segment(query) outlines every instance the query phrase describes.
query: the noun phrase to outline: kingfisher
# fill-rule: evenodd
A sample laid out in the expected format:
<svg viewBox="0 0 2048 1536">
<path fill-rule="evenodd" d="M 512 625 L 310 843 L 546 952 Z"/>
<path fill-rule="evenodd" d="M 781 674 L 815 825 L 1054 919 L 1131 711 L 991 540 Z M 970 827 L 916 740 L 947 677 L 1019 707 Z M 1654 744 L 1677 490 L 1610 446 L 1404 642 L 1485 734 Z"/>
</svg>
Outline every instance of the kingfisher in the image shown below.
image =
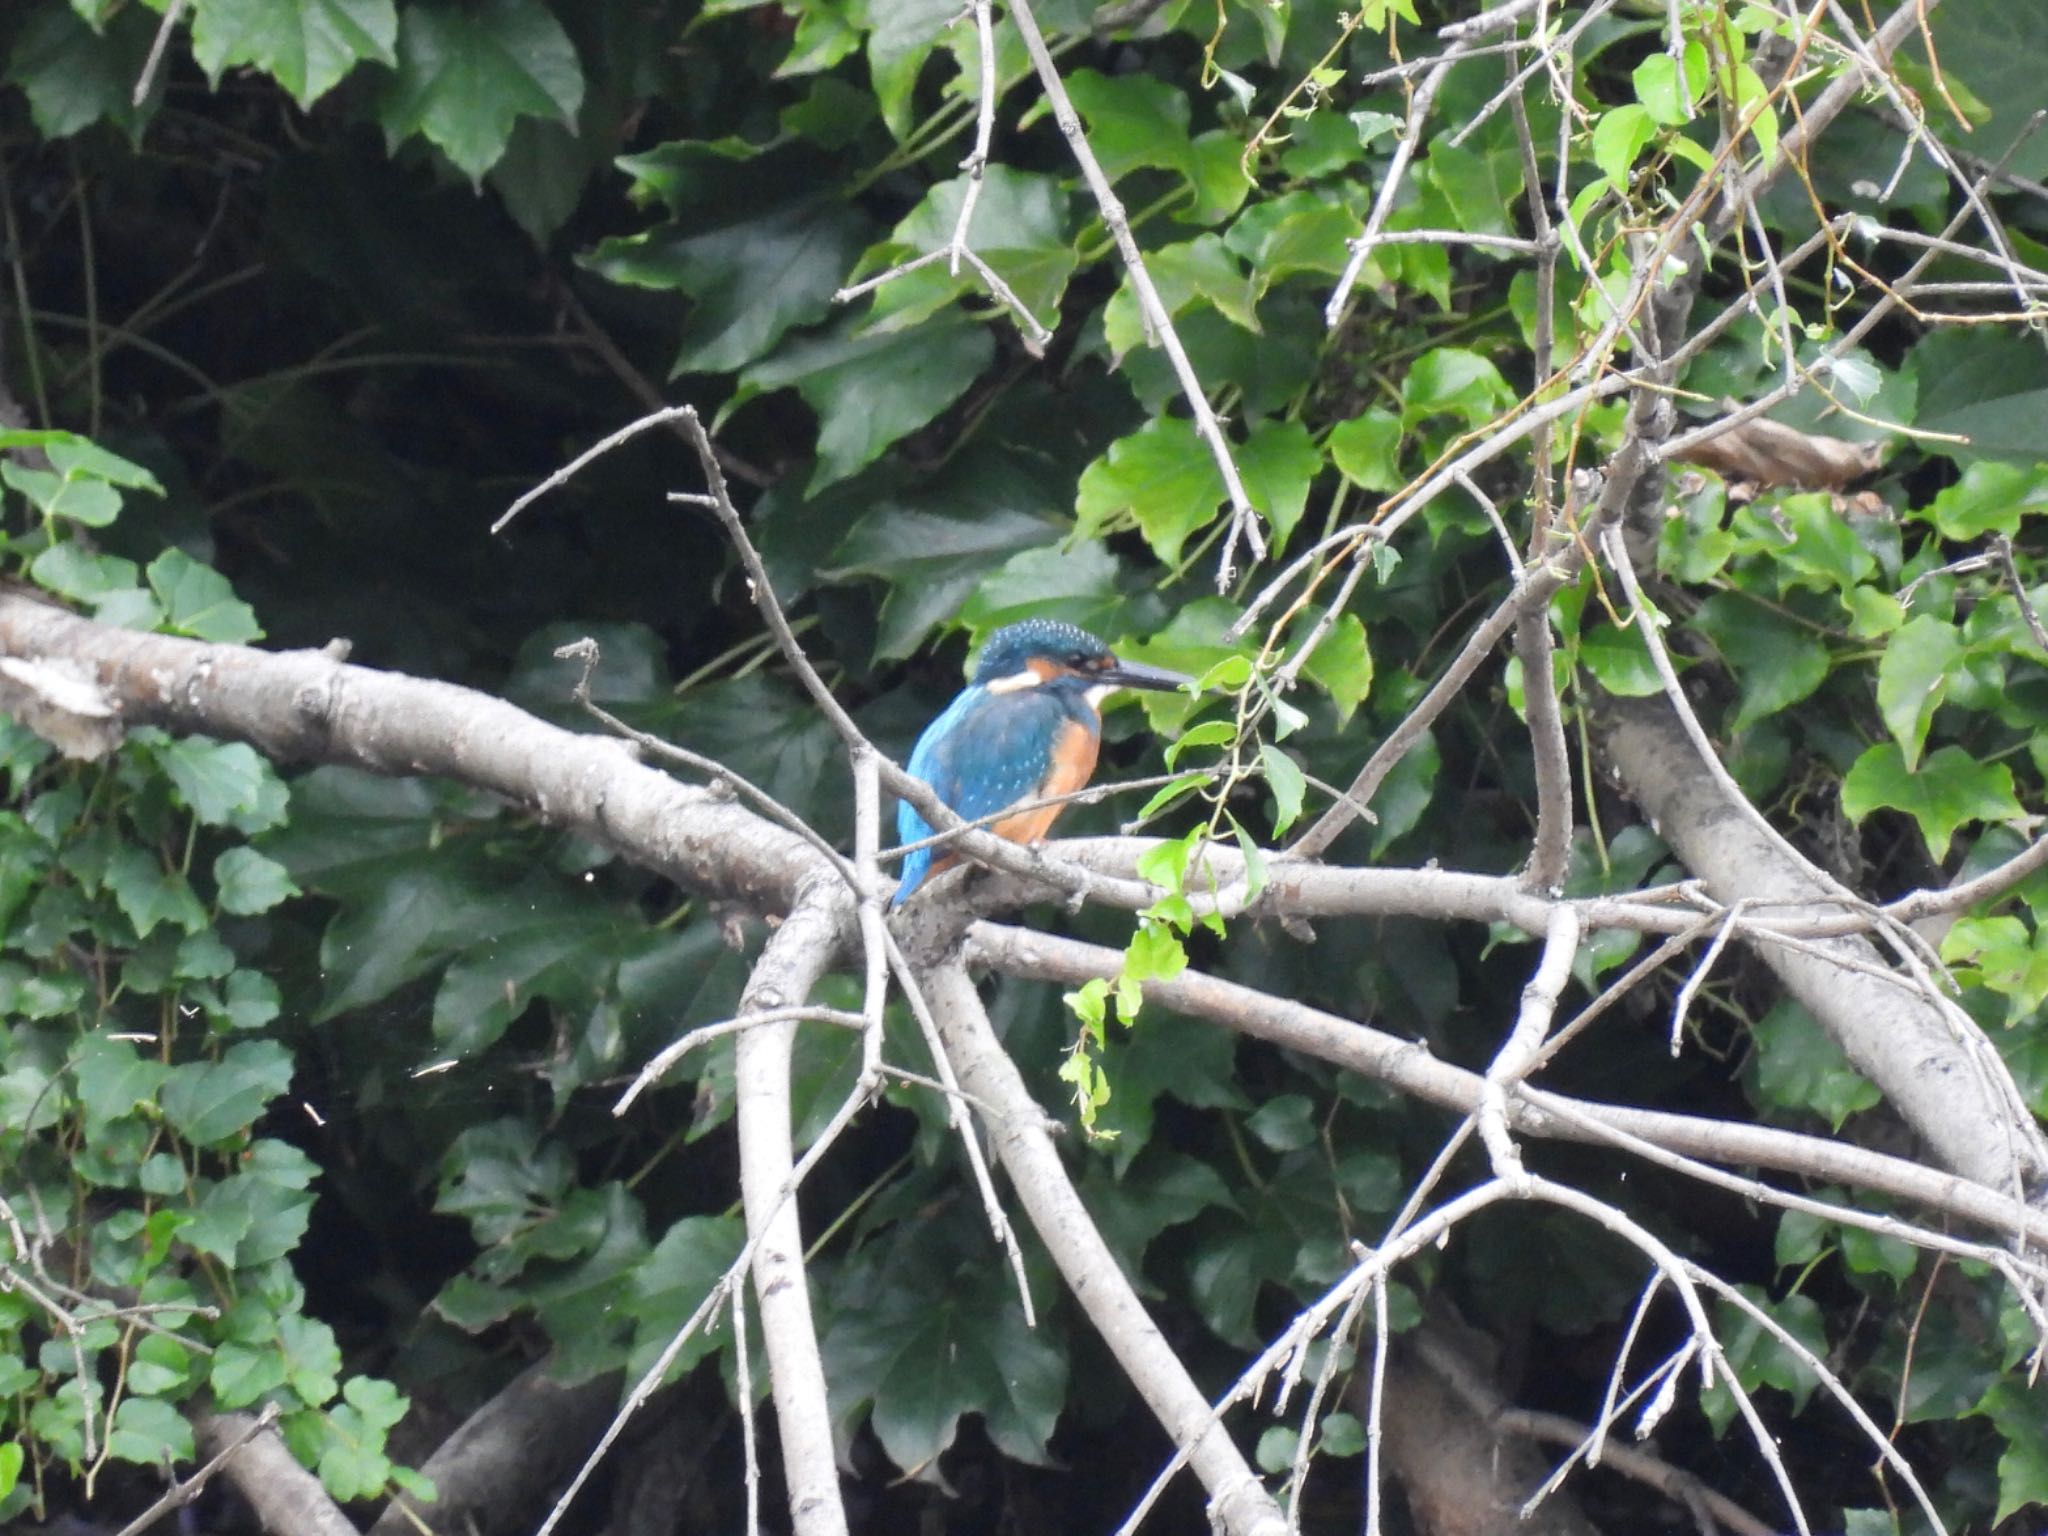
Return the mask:
<svg viewBox="0 0 2048 1536">
<path fill-rule="evenodd" d="M 1039 618 L 997 629 L 984 648 L 969 684 L 922 734 L 908 763 L 908 773 L 931 786 L 945 804 L 970 823 L 1016 806 L 1031 806 L 988 826 L 997 836 L 1022 845 L 1042 840 L 1065 805 L 1035 803 L 1072 793 L 1088 784 L 1100 747 L 1101 701 L 1120 687 L 1172 692 L 1193 680 L 1180 673 L 1121 660 L 1101 640 L 1072 624 Z M 892 906 L 900 906 L 927 877 L 957 863 L 957 855 L 930 845 L 907 854 Z M 898 831 L 904 844 L 932 837 L 935 831 L 907 801 L 898 806 Z"/>
</svg>

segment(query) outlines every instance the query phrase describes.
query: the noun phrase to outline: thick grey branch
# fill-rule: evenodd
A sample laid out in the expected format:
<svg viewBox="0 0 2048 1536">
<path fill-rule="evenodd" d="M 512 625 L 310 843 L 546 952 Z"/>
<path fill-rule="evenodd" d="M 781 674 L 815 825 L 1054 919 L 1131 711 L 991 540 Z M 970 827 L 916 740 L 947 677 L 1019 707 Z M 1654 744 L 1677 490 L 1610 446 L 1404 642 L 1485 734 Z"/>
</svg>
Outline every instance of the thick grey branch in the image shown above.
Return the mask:
<svg viewBox="0 0 2048 1536">
<path fill-rule="evenodd" d="M 602 1431 L 618 1398 L 622 1378 L 616 1371 L 572 1386 L 551 1379 L 545 1359 L 519 1374 L 449 1435 L 418 1470 L 434 1484 L 436 1499 L 425 1505 L 402 1495 L 392 1501 L 371 1528 L 369 1536 L 417 1536 L 423 1522 L 434 1530 L 470 1532 L 482 1536 L 529 1528 L 531 1510 L 543 1504 L 545 1491 L 587 1453 Z"/>
<path fill-rule="evenodd" d="M 1884 964 L 1882 955 L 1868 939 L 1847 937 L 1819 942 L 1820 954 L 1763 947 L 1764 961 L 1932 1150 L 1941 1164 L 1985 1186 L 2019 1194 L 2034 1187 L 2048 1168 L 2039 1133 L 1997 1055 L 1977 1036 L 1974 1041 L 1928 999 L 1830 960 L 1829 953 L 1866 966 Z M 1831 883 L 1766 837 L 1707 771 L 1668 703 L 1660 699 L 1614 702 L 1605 710 L 1600 735 L 1603 749 L 1625 789 L 1689 868 L 1725 903 L 1747 898 L 1782 904 L 1830 905 Z"/>
</svg>

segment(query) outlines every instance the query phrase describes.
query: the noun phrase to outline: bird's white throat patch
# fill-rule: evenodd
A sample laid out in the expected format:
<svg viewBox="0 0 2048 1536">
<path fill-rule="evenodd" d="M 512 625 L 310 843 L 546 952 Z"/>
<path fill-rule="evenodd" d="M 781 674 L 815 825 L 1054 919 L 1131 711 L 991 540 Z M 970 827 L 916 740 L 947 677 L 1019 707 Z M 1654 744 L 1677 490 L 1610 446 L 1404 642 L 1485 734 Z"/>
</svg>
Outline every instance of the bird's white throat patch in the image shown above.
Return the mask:
<svg viewBox="0 0 2048 1536">
<path fill-rule="evenodd" d="M 1108 696 L 1117 691 L 1121 684 L 1105 683 L 1090 687 L 1084 694 L 1088 705 L 1099 713 L 1103 703 Z"/>
</svg>

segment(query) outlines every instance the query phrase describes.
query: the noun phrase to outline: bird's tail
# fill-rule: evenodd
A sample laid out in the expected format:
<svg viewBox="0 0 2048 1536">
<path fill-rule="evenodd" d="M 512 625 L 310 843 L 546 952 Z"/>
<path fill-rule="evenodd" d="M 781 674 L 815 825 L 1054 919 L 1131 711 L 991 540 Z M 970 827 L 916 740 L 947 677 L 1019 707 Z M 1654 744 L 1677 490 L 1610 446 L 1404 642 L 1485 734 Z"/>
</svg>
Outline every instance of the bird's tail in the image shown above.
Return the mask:
<svg viewBox="0 0 2048 1536">
<path fill-rule="evenodd" d="M 892 910 L 899 908 L 920 885 L 930 872 L 934 850 L 928 847 L 913 851 L 904 857 L 898 888 L 888 904 Z"/>
</svg>

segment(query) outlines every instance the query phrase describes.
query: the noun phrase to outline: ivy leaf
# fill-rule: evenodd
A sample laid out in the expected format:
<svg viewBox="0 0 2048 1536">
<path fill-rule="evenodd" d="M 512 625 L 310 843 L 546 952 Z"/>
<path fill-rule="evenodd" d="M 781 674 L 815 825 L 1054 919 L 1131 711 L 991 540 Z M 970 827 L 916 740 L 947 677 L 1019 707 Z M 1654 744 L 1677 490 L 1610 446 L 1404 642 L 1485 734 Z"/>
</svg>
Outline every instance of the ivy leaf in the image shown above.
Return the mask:
<svg viewBox="0 0 2048 1536">
<path fill-rule="evenodd" d="M 0 481 L 25 496 L 45 517 L 61 517 L 88 527 L 107 527 L 114 522 L 122 505 L 119 492 L 100 478 L 85 476 L 68 476 L 50 471 L 27 468 L 11 460 L 0 462 Z"/>
<path fill-rule="evenodd" d="M 1755 602 L 1732 593 L 1720 593 L 1701 604 L 1693 624 L 1709 638 L 1733 671 L 1739 688 L 1738 705 L 1726 728 L 1737 735 L 1758 721 L 1791 706 L 1813 693 L 1826 678 L 1830 662 L 1824 642 L 1815 634 Z"/>
<path fill-rule="evenodd" d="M 1093 538 L 1116 519 L 1129 515 L 1161 562 L 1175 564 L 1187 538 L 1213 520 L 1226 494 L 1216 464 L 1192 423 L 1180 417 L 1159 417 L 1115 443 L 1081 474 L 1076 501 L 1077 535 Z"/>
<path fill-rule="evenodd" d="M 107 1452 L 116 1459 L 153 1467 L 195 1459 L 193 1426 L 174 1404 L 159 1398 L 132 1395 L 124 1398 L 115 1411 L 112 1429 L 107 1438 Z"/>
<path fill-rule="evenodd" d="M 1989 533 L 2018 534 L 2023 516 L 2048 509 L 2048 465 L 2023 465 L 1986 460 L 1968 464 L 1958 482 L 1942 490 L 1916 517 L 1931 522 L 1944 538 L 1959 543 L 1973 543 Z"/>
<path fill-rule="evenodd" d="M 1657 122 L 1648 109 L 1638 103 L 1627 103 L 1605 112 L 1594 127 L 1591 138 L 1591 156 L 1615 191 L 1625 195 L 1629 186 L 1631 169 L 1641 151 L 1657 133 Z"/>
<path fill-rule="evenodd" d="M 1040 1466 L 1048 1461 L 1047 1443 L 1067 1394 L 1067 1358 L 1043 1331 L 1026 1326 L 1000 1266 L 972 1265 L 947 1280 L 924 1270 L 918 1284 L 882 1287 L 862 1305 L 840 1311 L 822 1344 L 837 1400 L 870 1403 L 870 1422 L 887 1456 L 907 1473 L 927 1469 L 953 1443 L 962 1415 L 980 1412 L 990 1438 L 1005 1455 Z"/>
<path fill-rule="evenodd" d="M 165 1063 L 141 1055 L 133 1042 L 113 1039 L 102 1032 L 86 1034 L 79 1043 L 75 1068 L 79 1102 L 85 1113 L 87 1139 L 95 1139 L 108 1124 L 144 1105 L 151 1105 L 170 1069 Z"/>
<path fill-rule="evenodd" d="M 264 636 L 250 606 L 236 598 L 226 577 L 174 547 L 163 552 L 148 566 L 146 575 L 164 610 L 163 624 L 175 632 L 218 643 L 245 644 Z"/>
<path fill-rule="evenodd" d="M 217 90 L 222 74 L 231 66 L 252 65 L 277 78 L 304 111 L 365 59 L 389 66 L 396 62 L 397 13 L 391 0 L 198 0 L 192 19 L 192 53 Z"/>
<path fill-rule="evenodd" d="M 541 0 L 485 0 L 473 7 L 446 8 L 408 5 L 400 28 L 396 76 L 381 102 L 379 117 L 391 146 L 422 133 L 475 183 L 504 154 L 514 122 L 521 116 L 552 117 L 572 127 L 584 93 L 583 73 L 571 40 Z"/>
<path fill-rule="evenodd" d="M 107 862 L 105 883 L 120 910 L 133 926 L 139 938 L 145 938 L 161 923 L 168 922 L 189 933 L 205 928 L 208 916 L 182 875 L 165 870 L 155 856 L 135 844 L 124 843 Z"/>
<path fill-rule="evenodd" d="M 1788 999 L 1777 1004 L 1751 1027 L 1756 1049 L 1757 1090 L 1765 1102 L 1783 1108 L 1820 1113 L 1836 1131 L 1851 1113 L 1874 1107 L 1882 1098 L 1875 1086 L 1857 1072 L 1841 1049 L 1799 1004 Z"/>
<path fill-rule="evenodd" d="M 1841 785 L 1843 810 L 1853 822 L 1860 822 L 1876 809 L 1891 808 L 1910 814 L 1919 825 L 1931 856 L 1938 862 L 1946 858 L 1955 830 L 1971 821 L 2012 819 L 2022 815 L 2010 770 L 2001 762 L 1979 762 L 1958 746 L 1945 746 L 1928 756 L 1917 772 L 1907 768 L 1901 748 L 1894 742 L 1882 742 L 1862 752 Z"/>
<path fill-rule="evenodd" d="M 1916 768 L 1933 716 L 1944 697 L 1952 668 L 1963 655 L 1964 647 L 1954 625 L 1934 615 L 1921 615 L 1906 622 L 1888 640 L 1877 669 L 1877 702 L 1884 721 L 1902 749 L 1904 769 L 1910 773 Z"/>
<path fill-rule="evenodd" d="M 1377 406 L 1331 429 L 1327 443 L 1335 467 L 1348 479 L 1365 490 L 1385 493 L 1396 489 L 1405 481 L 1399 467 L 1399 452 L 1404 430 L 1399 418 Z"/>
<path fill-rule="evenodd" d="M 744 1223 L 737 1216 L 691 1216 L 676 1221 L 635 1272 L 630 1307 L 636 1329 L 627 1362 L 628 1373 L 635 1381 L 645 1376 L 685 1322 L 719 1283 L 745 1243 Z M 721 1317 L 716 1327 L 701 1327 L 676 1354 L 668 1380 L 678 1379 L 719 1346 L 730 1327 Z"/>
<path fill-rule="evenodd" d="M 1993 1521 L 2001 1524 L 2023 1507 L 2048 1504 L 2048 1419 L 2043 1418 L 2041 1392 L 2015 1377 L 2004 1377 L 1994 1382 L 1975 1411 L 1990 1417 L 2005 1445 L 1998 1462 L 1998 1507 Z"/>
<path fill-rule="evenodd" d="M 1198 300 L 1244 330 L 1256 333 L 1261 329 L 1255 309 L 1256 286 L 1222 238 L 1212 233 L 1146 253 L 1146 266 L 1168 315 L 1177 316 Z M 1127 274 L 1104 310 L 1104 332 L 1116 359 L 1149 340 L 1144 319 Z"/>
<path fill-rule="evenodd" d="M 163 72 L 159 71 L 148 99 L 138 108 L 131 102 L 134 85 L 151 48 L 158 21 L 145 7 L 127 6 L 109 19 L 104 37 L 68 6 L 51 4 L 30 9 L 15 39 L 5 78 L 23 89 L 36 130 L 52 140 L 68 137 L 105 118 L 135 144 L 161 99 Z"/>
<path fill-rule="evenodd" d="M 160 1103 L 166 1120 L 187 1139 L 204 1147 L 224 1142 L 248 1128 L 263 1112 L 265 1105 L 288 1090 L 293 1072 L 292 1054 L 281 1043 L 271 1040 L 247 1040 L 230 1047 L 218 1062 L 191 1062 L 173 1068 L 161 1092 Z"/>
<path fill-rule="evenodd" d="M 1962 443 L 1930 440 L 1926 449 L 1966 464 L 1985 459 L 1999 459 L 2031 465 L 2041 457 L 2041 422 L 2048 417 L 2048 359 L 2025 337 L 1958 330 L 1937 330 L 1915 345 L 1908 361 L 1922 383 L 1914 425 L 1925 432 L 1960 436 Z"/>
<path fill-rule="evenodd" d="M 684 323 L 672 374 L 731 372 L 767 354 L 792 327 L 812 323 L 828 313 L 834 294 L 859 251 L 864 222 L 845 207 L 804 202 L 706 232 L 693 223 L 670 224 L 641 235 L 604 241 L 583 263 L 613 282 L 645 288 L 682 291 L 695 301 Z"/>
<path fill-rule="evenodd" d="M 173 740 L 155 755 L 189 809 L 205 825 L 224 825 L 263 807 L 267 787 L 275 778 L 275 770 L 247 743 L 221 743 L 196 736 Z"/>
<path fill-rule="evenodd" d="M 1306 782 L 1301 770 L 1285 751 L 1269 743 L 1261 744 L 1260 760 L 1275 802 L 1274 833 L 1276 838 L 1284 834 L 1287 829 L 1300 815 L 1305 795 Z"/>
<path fill-rule="evenodd" d="M 1333 275 L 1343 272 L 1349 258 L 1349 241 L 1357 232 L 1360 220 L 1340 202 L 1313 192 L 1299 191 L 1253 205 L 1237 218 L 1223 236 L 1226 246 L 1248 262 L 1261 295 L 1287 276 L 1305 272 Z"/>
<path fill-rule="evenodd" d="M 889 0 L 874 7 L 874 22 L 867 49 L 870 69 L 884 121 L 895 138 L 902 139 L 910 127 L 913 91 L 926 60 L 937 46 L 946 25 L 962 14 L 957 0 Z"/>
<path fill-rule="evenodd" d="M 1268 1100 L 1245 1121 L 1245 1126 L 1259 1142 L 1275 1152 L 1295 1151 L 1315 1144 L 1318 1138 L 1316 1109 L 1312 1101 L 1303 1094 L 1282 1094 Z"/>
<path fill-rule="evenodd" d="M 1723 1299 L 1716 1304 L 1715 1332 L 1723 1341 L 1727 1361 L 1748 1393 L 1767 1385 L 1789 1394 L 1796 1414 L 1819 1383 L 1802 1360 L 1748 1314 Z M 1827 1359 L 1829 1344 L 1819 1305 L 1812 1297 L 1801 1292 L 1774 1301 L 1755 1286 L 1742 1286 L 1745 1297 L 1774 1320 L 1817 1358 Z M 1700 1395 L 1701 1407 L 1719 1434 L 1739 1411 L 1728 1387 L 1718 1382 Z"/>
<path fill-rule="evenodd" d="M 1372 687 L 1374 668 L 1364 625 L 1355 614 L 1347 612 L 1338 617 L 1304 667 L 1304 673 L 1325 690 L 1335 706 L 1337 729 L 1344 729 Z"/>
<path fill-rule="evenodd" d="M 230 1029 L 245 1030 L 261 1028 L 277 1017 L 283 1007 L 281 993 L 276 983 L 259 972 L 238 968 L 227 977 L 218 1014 Z"/>
<path fill-rule="evenodd" d="M 807 488 L 811 495 L 873 462 L 891 445 L 932 421 L 963 395 L 994 357 L 994 341 L 986 328 L 962 319 L 930 323 L 904 332 L 855 335 L 842 330 L 791 344 L 742 373 L 740 390 L 725 412 L 761 393 L 793 386 L 819 416 L 818 466 Z"/>
<path fill-rule="evenodd" d="M 1051 319 L 1079 261 L 1067 234 L 1069 194 L 1057 177 L 995 165 L 986 169 L 968 236 L 976 254 L 1006 282 L 1028 311 Z M 947 262 L 936 262 L 893 280 L 874 295 L 867 329 L 902 330 L 935 314 L 963 296 L 986 300 L 981 278 L 964 266 L 956 276 Z M 862 276 L 947 246 L 972 180 L 962 175 L 936 185 L 893 229 L 888 240 L 867 251 L 856 270 Z"/>
<path fill-rule="evenodd" d="M 283 866 L 246 846 L 227 849 L 215 860 L 214 871 L 219 903 L 224 911 L 237 915 L 252 915 L 266 911 L 300 892 Z"/>
<path fill-rule="evenodd" d="M 30 563 L 29 574 L 33 581 L 58 595 L 97 606 L 138 588 L 139 569 L 134 562 L 121 557 L 87 552 L 74 542 L 64 541 L 45 549 Z"/>
<path fill-rule="evenodd" d="M 1085 120 L 1089 139 L 1106 176 L 1113 184 L 1134 169 L 1149 167 L 1175 173 L 1199 192 L 1202 168 L 1198 166 L 1196 148 L 1189 136 L 1191 110 L 1187 95 L 1165 81 L 1141 72 L 1111 77 L 1091 69 L 1080 69 L 1067 78 L 1068 93 Z"/>
<path fill-rule="evenodd" d="M 1273 531 L 1275 548 L 1282 546 L 1304 512 L 1312 482 L 1323 466 L 1323 459 L 1303 424 L 1290 420 L 1268 420 L 1260 423 L 1234 455 L 1250 501 L 1264 514 Z M 1200 449 L 1205 457 L 1210 453 L 1205 443 Z"/>
<path fill-rule="evenodd" d="M 1648 697 L 1661 693 L 1663 685 L 1646 646 L 1634 625 L 1624 628 L 1602 621 L 1584 633 L 1578 642 L 1578 659 L 1608 693 L 1624 697 Z M 1636 623 L 1650 622 L 1646 615 Z"/>
<path fill-rule="evenodd" d="M 1402 385 L 1402 422 L 1409 427 L 1439 414 L 1454 414 L 1469 426 L 1480 426 L 1497 418 L 1515 400 L 1515 392 L 1491 360 L 1469 349 L 1439 346 L 1417 357 Z"/>
</svg>

